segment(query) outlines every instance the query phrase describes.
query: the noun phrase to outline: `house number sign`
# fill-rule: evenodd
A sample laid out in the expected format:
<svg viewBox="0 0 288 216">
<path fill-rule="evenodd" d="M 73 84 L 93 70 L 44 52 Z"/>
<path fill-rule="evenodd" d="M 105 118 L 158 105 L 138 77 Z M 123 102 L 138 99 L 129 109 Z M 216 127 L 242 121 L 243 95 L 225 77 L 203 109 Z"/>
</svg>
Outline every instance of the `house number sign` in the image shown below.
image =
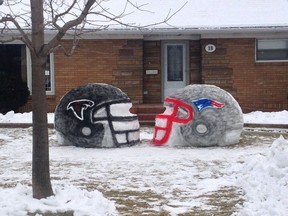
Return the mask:
<svg viewBox="0 0 288 216">
<path fill-rule="evenodd" d="M 205 47 L 205 51 L 211 53 L 215 51 L 216 50 L 216 46 L 213 44 L 207 44 Z"/>
</svg>

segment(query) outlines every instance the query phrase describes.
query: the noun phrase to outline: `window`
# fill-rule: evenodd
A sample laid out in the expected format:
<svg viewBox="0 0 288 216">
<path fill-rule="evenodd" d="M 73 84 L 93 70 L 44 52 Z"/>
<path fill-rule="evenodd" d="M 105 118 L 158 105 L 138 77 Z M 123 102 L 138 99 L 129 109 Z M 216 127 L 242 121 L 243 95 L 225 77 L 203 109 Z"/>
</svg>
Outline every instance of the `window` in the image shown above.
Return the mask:
<svg viewBox="0 0 288 216">
<path fill-rule="evenodd" d="M 256 43 L 256 61 L 288 61 L 288 39 L 265 39 L 261 40 L 257 40 Z"/>
<path fill-rule="evenodd" d="M 47 58 L 45 72 L 45 79 L 46 95 L 54 95 L 54 88 L 55 90 L 54 83 L 54 56 L 52 52 Z M 31 63 L 31 59 L 30 54 L 28 48 L 26 48 L 27 62 L 27 81 L 30 92 L 32 92 L 32 78 Z"/>
<path fill-rule="evenodd" d="M 183 58 L 183 45 L 167 45 L 167 69 L 168 81 L 183 81 Z"/>
<path fill-rule="evenodd" d="M 53 76 L 52 70 L 52 66 L 51 61 L 52 63 L 52 57 L 53 57 L 51 53 L 47 58 L 45 72 L 45 84 L 46 92 L 53 92 L 53 88 L 52 83 L 53 85 L 52 74 Z"/>
</svg>

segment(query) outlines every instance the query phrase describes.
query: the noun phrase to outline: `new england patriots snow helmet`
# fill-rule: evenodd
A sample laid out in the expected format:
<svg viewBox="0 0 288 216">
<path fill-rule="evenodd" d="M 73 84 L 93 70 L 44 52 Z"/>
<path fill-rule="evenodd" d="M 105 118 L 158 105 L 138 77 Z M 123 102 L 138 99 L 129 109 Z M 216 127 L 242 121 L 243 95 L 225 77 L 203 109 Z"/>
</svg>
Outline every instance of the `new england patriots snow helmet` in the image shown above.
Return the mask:
<svg viewBox="0 0 288 216">
<path fill-rule="evenodd" d="M 189 85 L 176 91 L 164 100 L 164 105 L 166 109 L 164 113 L 156 115 L 154 132 L 154 136 L 152 142 L 155 145 L 184 146 L 202 147 L 219 145 L 220 146 L 235 144 L 239 142 L 240 136 L 243 129 L 243 116 L 242 111 L 238 103 L 233 97 L 232 95 L 220 88 L 213 85 L 206 85 Z"/>
</svg>

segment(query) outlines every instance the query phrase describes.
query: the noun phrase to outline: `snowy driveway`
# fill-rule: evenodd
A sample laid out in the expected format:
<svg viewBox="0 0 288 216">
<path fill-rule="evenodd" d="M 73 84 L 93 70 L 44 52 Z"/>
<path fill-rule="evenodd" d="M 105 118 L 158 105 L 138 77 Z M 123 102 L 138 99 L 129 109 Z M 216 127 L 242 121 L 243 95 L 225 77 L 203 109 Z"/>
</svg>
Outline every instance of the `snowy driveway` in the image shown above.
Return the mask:
<svg viewBox="0 0 288 216">
<path fill-rule="evenodd" d="M 103 193 L 106 198 L 114 201 L 117 209 L 121 215 L 215 215 L 230 215 L 241 208 L 247 199 L 247 192 L 241 182 L 242 178 L 249 181 L 250 171 L 245 164 L 249 162 L 271 154 L 271 145 L 280 135 L 274 134 L 243 132 L 240 144 L 232 147 L 196 148 L 182 149 L 150 146 L 148 141 L 152 136 L 152 128 L 142 128 L 141 135 L 142 144 L 133 147 L 117 149 L 87 149 L 68 146 L 59 146 L 56 140 L 55 130 L 50 129 L 50 164 L 52 185 L 69 184 L 89 190 L 97 190 Z M 19 183 L 26 185 L 31 185 L 31 149 L 32 129 L 6 129 L 0 128 L 0 188 L 14 187 Z M 244 204 L 244 212 L 254 207 Z M 283 209 L 288 210 L 287 198 Z M 288 169 L 283 173 L 288 177 Z M 283 132 L 287 140 L 287 131 Z"/>
</svg>

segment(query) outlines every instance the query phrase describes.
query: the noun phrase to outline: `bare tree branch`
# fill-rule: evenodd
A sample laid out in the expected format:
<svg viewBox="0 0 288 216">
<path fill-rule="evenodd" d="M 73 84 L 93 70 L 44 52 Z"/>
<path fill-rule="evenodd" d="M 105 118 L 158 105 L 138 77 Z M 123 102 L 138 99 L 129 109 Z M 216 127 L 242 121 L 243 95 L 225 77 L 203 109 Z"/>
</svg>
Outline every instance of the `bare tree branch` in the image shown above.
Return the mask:
<svg viewBox="0 0 288 216">
<path fill-rule="evenodd" d="M 74 0 L 72 3 L 65 11 L 58 14 L 55 14 L 55 10 L 56 11 L 53 7 L 53 1 L 51 0 L 49 0 L 49 3 L 51 10 L 52 21 L 51 22 L 58 30 L 61 29 L 59 25 L 57 23 L 58 19 L 64 16 L 65 15 L 70 13 L 70 12 L 74 7 L 77 2 L 77 0 Z"/>
<path fill-rule="evenodd" d="M 71 4 L 67 10 L 61 13 L 56 15 L 54 19 L 56 20 L 54 21 L 57 21 L 59 17 L 63 16 L 64 15 L 69 13 L 74 7 L 77 2 L 78 1 L 74 0 L 72 4 Z"/>
<path fill-rule="evenodd" d="M 46 54 L 50 53 L 53 49 L 55 47 L 59 44 L 60 40 L 64 37 L 65 33 L 70 29 L 82 23 L 85 19 L 88 14 L 90 9 L 96 1 L 97 0 L 88 0 L 82 12 L 79 17 L 73 20 L 71 20 L 64 24 L 63 27 L 59 28 L 58 31 L 59 31 L 53 39 L 44 47 L 43 52 Z"/>
<path fill-rule="evenodd" d="M 72 35 L 74 39 L 73 45 L 78 43 L 79 36 L 88 30 L 84 31 L 86 26 L 92 26 L 89 31 L 98 31 L 120 26 L 128 28 L 141 30 L 163 24 L 169 25 L 169 20 L 175 16 L 179 11 L 183 9 L 188 2 L 184 4 L 177 10 L 172 13 L 170 10 L 164 20 L 146 25 L 142 25 L 135 23 L 129 23 L 122 21 L 123 18 L 130 15 L 136 11 L 131 10 L 131 8 L 135 8 L 135 10 L 147 13 L 154 13 L 144 8 L 149 4 L 139 4 L 131 0 L 126 0 L 123 10 L 118 13 L 113 13 L 109 7 L 105 7 L 105 4 L 110 0 L 87 0 L 83 1 L 75 0 L 68 1 L 64 0 L 46 0 L 43 9 L 46 15 L 44 27 L 47 29 L 56 29 L 57 31 L 55 36 L 42 48 L 42 56 L 51 53 L 58 44 L 65 35 Z M 21 37 L 11 37 L 9 41 L 15 39 L 23 41 L 31 51 L 31 41 L 27 35 L 20 26 L 19 21 L 20 19 L 22 24 L 24 23 L 26 27 L 30 27 L 29 19 L 27 17 L 30 13 L 23 8 L 21 13 L 14 14 L 12 6 L 20 3 L 24 5 L 23 0 L 9 0 L 6 4 L 11 12 L 11 15 L 8 14 L 0 19 L 0 23 L 4 24 L 2 30 L 9 29 L 8 25 L 5 23 L 12 22 L 21 35 Z M 64 55 L 70 55 L 71 51 L 67 52 L 67 49 Z M 79 4 L 86 2 L 84 6 Z M 6 39 L 1 41 L 6 42 Z M 130 11 L 128 10 L 130 5 Z M 69 31 L 73 29 L 73 32 Z M 72 51 L 75 48 L 71 48 Z"/>
<path fill-rule="evenodd" d="M 59 49 L 61 49 L 63 53 L 67 56 L 72 56 L 74 53 L 76 49 L 79 45 L 79 39 L 75 39 L 77 38 L 73 39 L 73 42 L 71 47 L 69 51 L 63 46 L 60 44 L 56 47 L 53 49 L 53 52 Z"/>
<path fill-rule="evenodd" d="M 21 40 L 22 41 L 27 45 L 30 50 L 33 50 L 31 41 L 28 36 L 15 19 L 15 18 L 8 14 L 7 16 L 3 17 L 0 19 L 0 23 L 5 23 L 5 26 L 7 22 L 11 22 L 15 25 L 16 29 L 20 32 L 21 37 L 16 38 Z"/>
<path fill-rule="evenodd" d="M 187 0 L 180 8 L 170 15 L 171 10 L 170 8 L 169 12 L 166 17 L 165 20 L 167 20 L 165 23 L 170 26 L 171 26 L 168 22 L 168 21 L 183 9 L 188 2 Z"/>
<path fill-rule="evenodd" d="M 127 5 L 129 3 L 130 4 L 135 8 L 140 11 L 149 12 L 147 13 L 152 13 L 152 12 L 148 10 L 142 9 L 144 6 L 149 5 L 146 3 L 147 4 L 137 5 L 137 1 L 136 4 L 134 4 L 129 0 L 127 0 Z"/>
</svg>

